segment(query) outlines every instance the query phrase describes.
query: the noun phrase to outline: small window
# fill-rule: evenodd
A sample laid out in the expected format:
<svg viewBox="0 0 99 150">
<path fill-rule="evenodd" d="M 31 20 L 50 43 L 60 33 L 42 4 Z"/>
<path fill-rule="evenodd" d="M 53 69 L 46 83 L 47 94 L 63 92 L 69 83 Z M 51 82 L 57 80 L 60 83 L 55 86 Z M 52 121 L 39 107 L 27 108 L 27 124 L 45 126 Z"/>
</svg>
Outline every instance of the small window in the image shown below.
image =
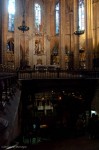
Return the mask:
<svg viewBox="0 0 99 150">
<path fill-rule="evenodd" d="M 35 26 L 38 31 L 40 31 L 41 19 L 41 6 L 40 5 L 36 3 L 35 6 Z"/>
<path fill-rule="evenodd" d="M 56 34 L 59 34 L 59 3 L 57 3 L 55 7 L 55 17 L 56 29 Z"/>
<path fill-rule="evenodd" d="M 79 0 L 79 9 L 78 7 L 79 11 L 79 17 L 78 15 L 79 19 L 79 23 L 78 21 L 79 27 L 80 30 L 84 30 L 85 28 L 85 24 L 84 26 L 85 22 L 84 23 L 85 18 L 84 5 L 84 0 Z"/>
<path fill-rule="evenodd" d="M 12 31 L 10 32 L 14 31 L 14 27 L 15 13 L 15 0 L 9 0 L 8 3 L 8 31 Z"/>
</svg>

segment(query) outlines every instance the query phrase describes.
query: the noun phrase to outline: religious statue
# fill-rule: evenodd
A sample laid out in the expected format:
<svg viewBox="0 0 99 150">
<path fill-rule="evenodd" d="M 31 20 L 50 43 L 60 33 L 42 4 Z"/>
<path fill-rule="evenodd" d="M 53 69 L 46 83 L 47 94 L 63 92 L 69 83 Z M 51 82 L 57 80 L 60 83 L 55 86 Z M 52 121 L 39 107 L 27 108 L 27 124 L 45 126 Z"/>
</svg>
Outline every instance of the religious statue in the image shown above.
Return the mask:
<svg viewBox="0 0 99 150">
<path fill-rule="evenodd" d="M 43 42 L 39 39 L 40 40 L 36 40 L 35 43 L 35 54 L 40 55 L 44 54 L 42 43 Z"/>
</svg>

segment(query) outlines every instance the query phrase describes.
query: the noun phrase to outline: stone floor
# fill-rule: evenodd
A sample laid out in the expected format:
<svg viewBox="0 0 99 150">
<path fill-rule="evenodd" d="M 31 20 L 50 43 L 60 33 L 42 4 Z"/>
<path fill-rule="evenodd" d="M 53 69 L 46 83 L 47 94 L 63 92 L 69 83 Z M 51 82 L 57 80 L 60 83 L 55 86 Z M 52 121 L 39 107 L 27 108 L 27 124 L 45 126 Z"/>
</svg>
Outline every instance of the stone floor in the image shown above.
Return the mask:
<svg viewBox="0 0 99 150">
<path fill-rule="evenodd" d="M 99 139 L 89 139 L 89 137 L 87 136 L 82 136 L 84 137 L 80 137 L 72 138 L 62 139 L 51 141 L 41 142 L 41 143 L 29 146 L 28 145 L 26 149 L 35 150 L 99 150 Z"/>
<path fill-rule="evenodd" d="M 33 140 L 34 142 L 31 143 L 33 144 L 28 144 L 24 143 L 24 144 L 21 143 L 17 145 L 15 147 L 15 143 L 13 144 L 11 145 L 14 146 L 13 149 L 22 149 L 26 150 L 24 149 L 29 150 L 99 150 L 99 138 L 95 139 L 90 139 L 88 135 L 83 135 L 85 136 L 75 137 L 62 138 L 55 139 L 51 140 L 53 139 L 47 140 L 49 139 L 43 139 L 37 138 L 39 139 L 35 142 L 35 139 Z M 17 141 L 16 143 L 17 144 Z"/>
</svg>

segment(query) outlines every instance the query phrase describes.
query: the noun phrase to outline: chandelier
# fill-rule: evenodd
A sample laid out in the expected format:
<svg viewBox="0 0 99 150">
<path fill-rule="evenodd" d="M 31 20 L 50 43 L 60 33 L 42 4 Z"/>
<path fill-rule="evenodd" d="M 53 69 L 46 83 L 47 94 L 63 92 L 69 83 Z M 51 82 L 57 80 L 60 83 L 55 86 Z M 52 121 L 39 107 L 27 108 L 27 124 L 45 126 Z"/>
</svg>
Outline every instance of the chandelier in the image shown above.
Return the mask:
<svg viewBox="0 0 99 150">
<path fill-rule="evenodd" d="M 74 33 L 74 34 L 79 36 L 80 35 L 84 34 L 84 30 L 80 30 L 79 25 L 77 29 Z"/>
<path fill-rule="evenodd" d="M 22 25 L 17 28 L 22 31 L 24 34 L 24 32 L 29 30 L 29 28 L 30 27 L 26 26 L 25 21 L 25 4 L 24 0 L 23 1 L 23 16 Z"/>
<path fill-rule="evenodd" d="M 22 31 L 24 34 L 24 32 L 29 30 L 29 26 L 28 28 L 25 24 L 25 21 L 23 17 L 22 25 L 17 28 Z"/>
<path fill-rule="evenodd" d="M 76 31 L 74 31 L 74 34 L 80 36 L 80 35 L 84 34 L 84 30 L 82 29 L 82 22 L 81 22 L 82 17 L 81 17 L 83 12 L 82 9 L 84 9 L 83 7 L 84 7 L 84 0 L 77 0 L 77 9 L 78 9 L 77 17 L 78 17 L 78 26 L 77 26 L 77 30 Z M 79 15 L 79 14 L 81 14 Z M 81 22 L 81 23 L 80 22 Z M 80 23 L 80 24 L 79 23 Z"/>
</svg>

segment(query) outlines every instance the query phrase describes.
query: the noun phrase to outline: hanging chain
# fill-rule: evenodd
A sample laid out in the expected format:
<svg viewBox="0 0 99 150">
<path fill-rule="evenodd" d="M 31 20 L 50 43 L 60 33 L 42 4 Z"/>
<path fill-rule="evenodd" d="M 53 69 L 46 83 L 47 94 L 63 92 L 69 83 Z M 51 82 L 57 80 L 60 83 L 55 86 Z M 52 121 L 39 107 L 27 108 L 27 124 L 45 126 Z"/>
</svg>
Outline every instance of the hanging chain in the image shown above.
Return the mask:
<svg viewBox="0 0 99 150">
<path fill-rule="evenodd" d="M 26 4 L 25 6 L 26 0 L 24 0 L 22 1 L 23 9 L 23 19 L 25 16 L 25 12 L 26 14 L 25 9 Z"/>
</svg>

